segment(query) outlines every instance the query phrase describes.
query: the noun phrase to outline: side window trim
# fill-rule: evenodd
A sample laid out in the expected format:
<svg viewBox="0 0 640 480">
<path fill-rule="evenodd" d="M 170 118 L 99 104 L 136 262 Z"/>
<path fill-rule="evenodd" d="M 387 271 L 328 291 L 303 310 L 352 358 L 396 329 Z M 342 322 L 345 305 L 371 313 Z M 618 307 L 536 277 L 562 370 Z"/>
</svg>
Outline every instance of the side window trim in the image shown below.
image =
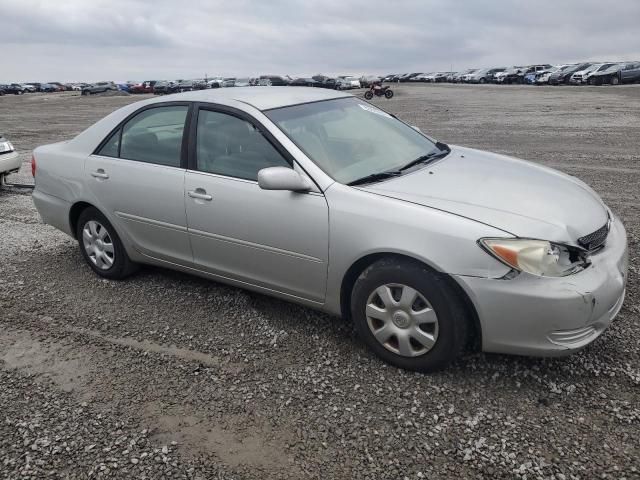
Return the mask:
<svg viewBox="0 0 640 480">
<path fill-rule="evenodd" d="M 125 125 L 132 119 L 141 113 L 147 110 L 163 107 L 182 106 L 188 107 L 185 120 L 182 137 L 181 150 L 180 167 L 170 167 L 175 168 L 187 169 L 189 156 L 189 146 L 191 134 L 191 128 L 193 116 L 193 112 L 195 108 L 194 102 L 179 101 L 173 102 L 161 102 L 149 104 L 134 111 L 118 123 L 105 137 L 94 150 L 90 155 L 100 155 L 100 151 L 116 132 L 119 136 L 118 145 L 118 154 L 117 158 L 121 159 L 121 150 L 123 130 Z"/>
</svg>

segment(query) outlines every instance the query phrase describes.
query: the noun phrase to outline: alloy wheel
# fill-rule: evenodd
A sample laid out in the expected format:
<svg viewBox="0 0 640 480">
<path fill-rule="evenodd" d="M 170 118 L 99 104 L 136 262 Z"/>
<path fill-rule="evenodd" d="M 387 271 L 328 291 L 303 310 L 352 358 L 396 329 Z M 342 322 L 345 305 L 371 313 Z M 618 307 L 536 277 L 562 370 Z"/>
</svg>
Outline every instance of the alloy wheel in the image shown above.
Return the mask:
<svg viewBox="0 0 640 480">
<path fill-rule="evenodd" d="M 409 286 L 400 284 L 385 284 L 375 289 L 369 296 L 366 306 L 366 317 L 368 326 L 376 340 L 388 350 L 398 355 L 406 357 L 417 357 L 425 354 L 433 348 L 437 341 L 439 329 L 438 319 L 436 313 L 430 304 L 421 293 Z"/>
<path fill-rule="evenodd" d="M 82 242 L 88 257 L 95 266 L 102 270 L 107 270 L 113 266 L 115 259 L 115 251 L 112 239 L 107 229 L 97 221 L 91 220 L 85 224 L 82 233 Z"/>
</svg>

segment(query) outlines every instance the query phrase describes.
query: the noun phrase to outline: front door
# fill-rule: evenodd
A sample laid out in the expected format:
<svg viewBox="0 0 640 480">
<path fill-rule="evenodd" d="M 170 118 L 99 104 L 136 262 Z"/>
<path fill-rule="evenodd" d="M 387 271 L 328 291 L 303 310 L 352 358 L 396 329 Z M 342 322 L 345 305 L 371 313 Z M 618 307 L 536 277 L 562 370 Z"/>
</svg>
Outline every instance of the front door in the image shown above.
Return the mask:
<svg viewBox="0 0 640 480">
<path fill-rule="evenodd" d="M 328 207 L 324 196 L 319 193 L 296 193 L 288 191 L 267 191 L 260 188 L 257 182 L 258 171 L 269 166 L 282 166 L 293 168 L 291 161 L 286 159 L 254 124 L 238 114 L 201 108 L 198 113 L 194 170 L 188 170 L 185 176 L 185 195 L 188 229 L 196 266 L 217 275 L 313 301 L 322 302 L 325 296 L 328 254 Z"/>
</svg>

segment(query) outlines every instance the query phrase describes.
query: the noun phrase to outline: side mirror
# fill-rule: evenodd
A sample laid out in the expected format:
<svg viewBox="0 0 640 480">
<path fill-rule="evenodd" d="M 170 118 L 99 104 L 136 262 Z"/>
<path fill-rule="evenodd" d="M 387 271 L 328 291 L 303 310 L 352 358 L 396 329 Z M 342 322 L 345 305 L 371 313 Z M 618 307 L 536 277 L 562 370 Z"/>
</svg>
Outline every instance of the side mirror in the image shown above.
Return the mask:
<svg viewBox="0 0 640 480">
<path fill-rule="evenodd" d="M 285 190 L 297 192 L 306 192 L 310 191 L 312 186 L 310 182 L 293 169 L 285 167 L 270 167 L 262 169 L 258 173 L 258 183 L 259 187 L 265 190 Z"/>
</svg>

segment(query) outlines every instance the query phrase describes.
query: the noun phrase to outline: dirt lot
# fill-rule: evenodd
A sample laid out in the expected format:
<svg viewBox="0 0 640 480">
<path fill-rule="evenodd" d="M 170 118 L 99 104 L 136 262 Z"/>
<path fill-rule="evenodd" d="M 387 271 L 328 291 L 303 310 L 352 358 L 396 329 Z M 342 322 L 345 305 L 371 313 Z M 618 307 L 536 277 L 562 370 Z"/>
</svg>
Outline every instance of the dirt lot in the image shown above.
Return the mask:
<svg viewBox="0 0 640 480">
<path fill-rule="evenodd" d="M 429 376 L 396 370 L 372 357 L 345 322 L 292 304 L 177 273 L 148 267 L 124 283 L 101 280 L 88 269 L 72 241 L 39 221 L 28 191 L 10 188 L 0 192 L 0 476 L 8 478 L 142 478 L 293 479 L 544 478 L 549 479 L 640 478 L 640 395 L 639 292 L 640 87 L 523 87 L 420 85 L 398 87 L 395 99 L 374 101 L 445 142 L 511 154 L 558 168 L 588 182 L 622 218 L 628 229 L 631 257 L 628 297 L 619 317 L 605 334 L 586 350 L 566 359 L 534 359 L 470 353 L 446 372 Z M 114 109 L 141 97 L 86 98 L 67 94 L 33 95 L 0 97 L 0 130 L 23 152 L 24 170 L 11 180 L 28 182 L 30 150 L 40 144 L 67 139 Z"/>
</svg>

